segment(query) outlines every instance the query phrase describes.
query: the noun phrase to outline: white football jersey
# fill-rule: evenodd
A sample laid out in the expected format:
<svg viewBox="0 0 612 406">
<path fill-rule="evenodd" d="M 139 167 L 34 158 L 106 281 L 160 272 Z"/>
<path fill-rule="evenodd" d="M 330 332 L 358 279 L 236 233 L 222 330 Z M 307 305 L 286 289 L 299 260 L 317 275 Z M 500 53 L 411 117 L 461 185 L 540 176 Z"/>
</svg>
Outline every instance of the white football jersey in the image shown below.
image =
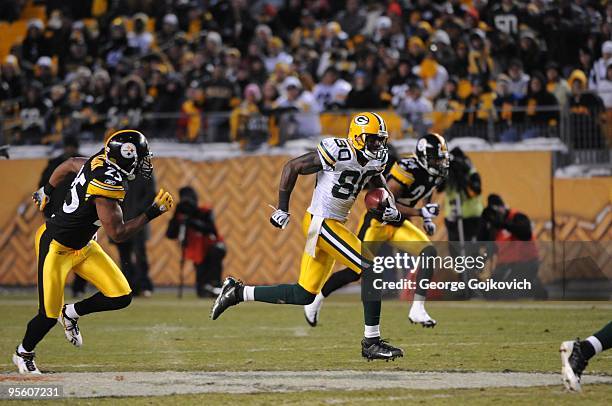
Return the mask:
<svg viewBox="0 0 612 406">
<path fill-rule="evenodd" d="M 374 177 L 383 173 L 387 160 L 387 155 L 381 160 L 370 160 L 363 166 L 358 162 L 356 152 L 348 139 L 342 138 L 324 138 L 317 147 L 317 152 L 324 169 L 317 174 L 316 185 L 308 212 L 316 216 L 345 221 L 356 198 L 365 185 Z"/>
</svg>

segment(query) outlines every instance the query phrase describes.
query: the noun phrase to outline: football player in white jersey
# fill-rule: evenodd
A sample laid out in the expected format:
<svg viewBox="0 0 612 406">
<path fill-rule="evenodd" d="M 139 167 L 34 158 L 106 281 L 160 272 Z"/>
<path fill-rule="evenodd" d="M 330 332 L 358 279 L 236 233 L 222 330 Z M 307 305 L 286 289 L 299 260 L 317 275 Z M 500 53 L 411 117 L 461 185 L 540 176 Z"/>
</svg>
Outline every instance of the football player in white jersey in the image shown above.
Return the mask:
<svg viewBox="0 0 612 406">
<path fill-rule="evenodd" d="M 304 217 L 302 225 L 307 240 L 301 263 L 300 277 L 297 283 L 268 286 L 247 286 L 232 277 L 226 279 L 211 311 L 211 317 L 214 321 L 229 307 L 244 301 L 256 301 L 281 304 L 307 305 L 312 302 L 328 278 L 336 261 L 359 273 L 372 267 L 372 254 L 363 248 L 360 239 L 344 225 L 350 210 L 361 189 L 369 182 L 374 187 L 387 188 L 383 173 L 387 160 L 387 142 L 388 134 L 384 120 L 376 113 L 365 112 L 355 115 L 351 120 L 347 138 L 324 138 L 316 150 L 289 161 L 284 167 L 280 180 L 278 209 L 271 215 L 270 222 L 276 227 L 283 229 L 289 224 L 289 198 L 299 175 L 317 174 L 317 180 L 311 203 Z M 393 359 L 403 356 L 403 350 L 392 346 L 380 337 L 379 325 L 381 304 L 379 299 L 363 300 L 365 324 L 364 337 L 362 341 L 362 357 L 369 359 Z M 398 221 L 401 217 L 391 197 L 381 219 L 385 221 Z"/>
</svg>

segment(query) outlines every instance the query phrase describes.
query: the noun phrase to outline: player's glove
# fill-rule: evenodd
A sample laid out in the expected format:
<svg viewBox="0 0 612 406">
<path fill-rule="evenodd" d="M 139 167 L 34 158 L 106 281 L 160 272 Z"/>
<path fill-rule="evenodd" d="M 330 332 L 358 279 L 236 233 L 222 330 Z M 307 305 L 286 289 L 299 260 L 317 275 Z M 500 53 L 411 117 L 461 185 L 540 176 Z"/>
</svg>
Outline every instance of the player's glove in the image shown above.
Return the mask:
<svg viewBox="0 0 612 406">
<path fill-rule="evenodd" d="M 428 236 L 432 236 L 435 234 L 436 230 L 436 226 L 431 219 L 432 218 L 424 218 L 423 225 L 423 227 Z"/>
<path fill-rule="evenodd" d="M 144 213 L 148 219 L 150 221 L 164 213 L 168 211 L 172 208 L 174 204 L 172 195 L 168 192 L 161 188 L 150 207 L 146 209 Z"/>
<path fill-rule="evenodd" d="M 50 197 L 54 189 L 54 187 L 48 183 L 45 186 L 40 188 L 40 189 L 33 193 L 32 198 L 35 204 L 40 211 L 43 211 L 50 200 Z"/>
<path fill-rule="evenodd" d="M 395 206 L 386 207 L 382 215 L 382 220 L 386 222 L 393 223 L 398 222 L 401 218 L 401 214 Z"/>
<path fill-rule="evenodd" d="M 274 226 L 278 228 L 283 229 L 288 225 L 290 217 L 290 214 L 280 209 L 276 209 L 272 214 L 270 218 L 270 223 Z"/>
<path fill-rule="evenodd" d="M 421 216 L 425 219 L 432 219 L 438 216 L 439 214 L 439 205 L 436 203 L 431 203 L 427 204 L 421 208 Z"/>
</svg>

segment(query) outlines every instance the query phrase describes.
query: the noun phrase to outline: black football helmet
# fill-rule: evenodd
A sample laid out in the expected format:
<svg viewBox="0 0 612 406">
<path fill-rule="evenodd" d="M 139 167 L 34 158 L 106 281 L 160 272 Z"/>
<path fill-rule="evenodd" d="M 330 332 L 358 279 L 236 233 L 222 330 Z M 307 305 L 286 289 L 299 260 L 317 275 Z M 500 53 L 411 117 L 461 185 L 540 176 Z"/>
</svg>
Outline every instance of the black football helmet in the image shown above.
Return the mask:
<svg viewBox="0 0 612 406">
<path fill-rule="evenodd" d="M 107 140 L 105 146 L 105 158 L 108 163 L 116 168 L 130 180 L 134 180 L 137 174 L 145 179 L 150 179 L 152 176 L 152 166 L 151 159 L 152 155 L 149 149 L 146 137 L 139 131 L 129 129 L 127 130 L 121 130 L 114 133 Z"/>
<path fill-rule="evenodd" d="M 430 175 L 442 177 L 447 177 L 448 175 L 450 162 L 449 154 L 446 142 L 444 138 L 438 134 L 434 133 L 429 133 L 418 138 L 416 148 L 416 156 L 419 163 Z"/>
</svg>

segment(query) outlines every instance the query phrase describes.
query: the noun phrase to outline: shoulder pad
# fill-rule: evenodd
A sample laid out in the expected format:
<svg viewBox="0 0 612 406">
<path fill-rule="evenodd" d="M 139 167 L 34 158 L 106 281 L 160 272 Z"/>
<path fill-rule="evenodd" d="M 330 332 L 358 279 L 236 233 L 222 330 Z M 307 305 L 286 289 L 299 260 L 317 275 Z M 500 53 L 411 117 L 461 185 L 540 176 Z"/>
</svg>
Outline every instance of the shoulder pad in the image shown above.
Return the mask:
<svg viewBox="0 0 612 406">
<path fill-rule="evenodd" d="M 402 184 L 408 186 L 412 184 L 416 179 L 416 173 L 415 173 L 418 169 L 418 164 L 415 157 L 406 157 L 408 158 L 403 158 L 394 164 L 390 171 L 390 175 Z"/>
<path fill-rule="evenodd" d="M 337 162 L 350 160 L 352 155 L 349 140 L 341 138 L 326 138 L 321 141 L 317 147 L 317 151 L 320 157 L 324 167 L 334 168 Z"/>
<path fill-rule="evenodd" d="M 92 170 L 92 177 L 87 187 L 86 193 L 86 197 L 95 196 L 100 196 L 122 201 L 124 199 L 126 191 L 123 185 L 123 179 L 119 171 L 110 165 L 104 162 L 102 166 L 97 166 L 95 170 Z"/>
</svg>

